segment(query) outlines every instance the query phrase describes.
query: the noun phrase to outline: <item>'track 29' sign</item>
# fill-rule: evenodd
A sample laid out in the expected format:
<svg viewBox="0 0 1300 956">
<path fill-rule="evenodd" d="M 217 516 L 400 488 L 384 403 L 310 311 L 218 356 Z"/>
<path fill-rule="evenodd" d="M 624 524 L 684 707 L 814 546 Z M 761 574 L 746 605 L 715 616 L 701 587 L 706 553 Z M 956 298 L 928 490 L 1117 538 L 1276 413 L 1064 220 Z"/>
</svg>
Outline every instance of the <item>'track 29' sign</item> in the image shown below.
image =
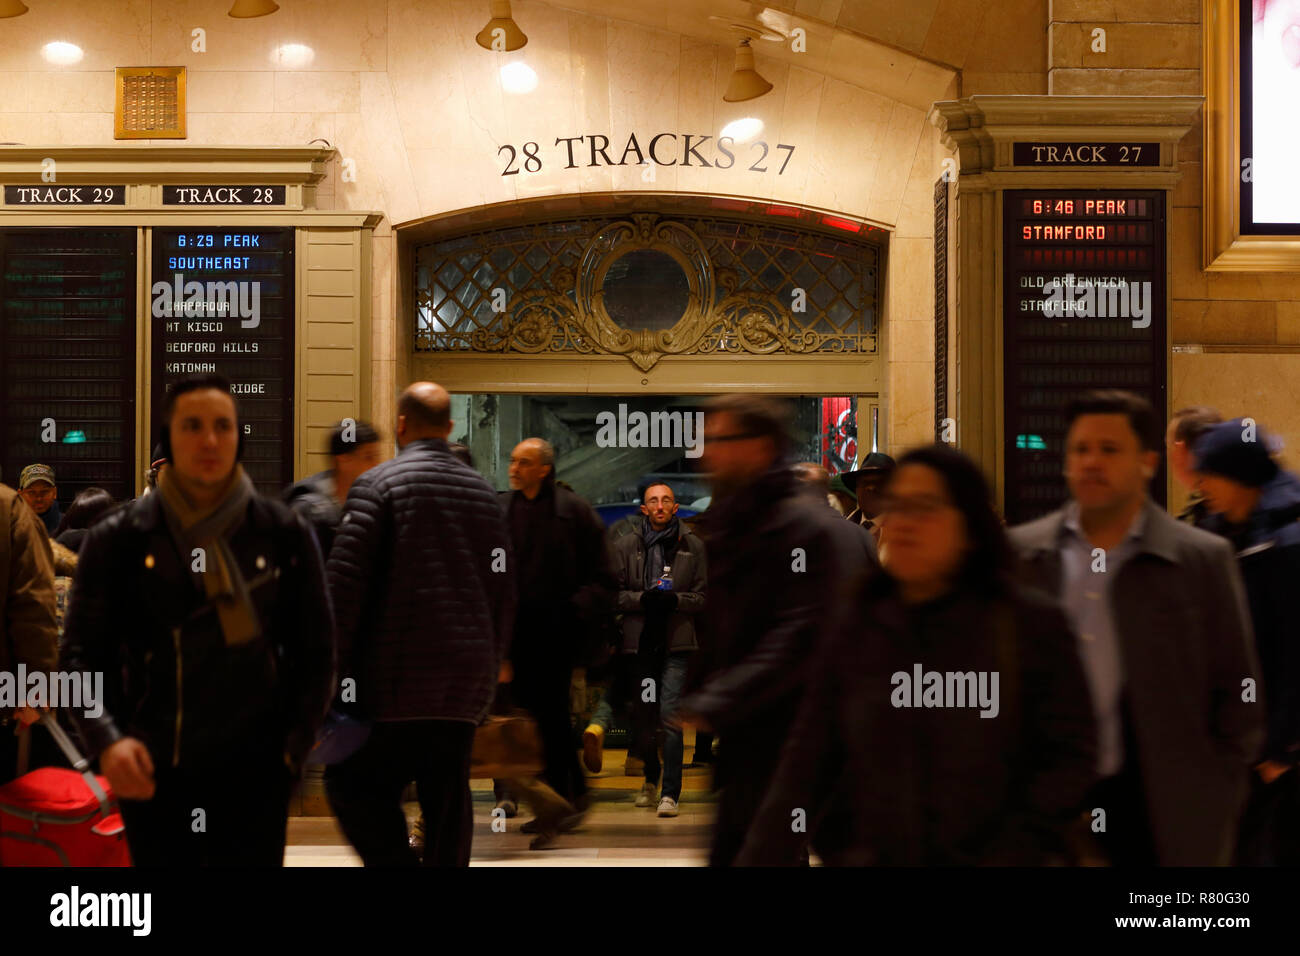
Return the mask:
<svg viewBox="0 0 1300 956">
<path fill-rule="evenodd" d="M 125 206 L 126 187 L 122 185 L 62 185 L 43 184 L 27 186 L 5 185 L 4 198 L 6 206 Z"/>
<path fill-rule="evenodd" d="M 738 143 L 734 137 L 666 132 L 640 137 L 634 132 L 624 140 L 598 134 L 557 137 L 547 150 L 550 165 L 565 169 L 588 168 L 606 166 L 645 167 L 649 177 L 654 167 L 737 169 L 758 173 L 774 172 L 783 175 L 796 149 L 795 145 L 758 141 Z M 548 160 L 538 142 L 528 142 L 519 147 L 508 144 L 499 147 L 498 157 L 502 164 L 501 176 L 537 173 L 548 167 Z"/>
<path fill-rule="evenodd" d="M 163 190 L 163 206 L 284 206 L 286 201 L 286 186 L 232 185 L 164 185 Z"/>
</svg>

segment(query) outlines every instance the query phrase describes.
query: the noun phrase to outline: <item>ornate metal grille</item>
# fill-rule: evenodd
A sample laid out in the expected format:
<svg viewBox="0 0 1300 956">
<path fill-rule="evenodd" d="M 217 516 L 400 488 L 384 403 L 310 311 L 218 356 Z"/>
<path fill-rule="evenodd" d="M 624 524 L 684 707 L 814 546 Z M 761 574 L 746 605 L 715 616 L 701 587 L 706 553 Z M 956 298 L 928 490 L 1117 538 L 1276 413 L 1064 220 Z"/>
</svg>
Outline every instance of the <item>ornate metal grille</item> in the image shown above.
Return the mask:
<svg viewBox="0 0 1300 956">
<path fill-rule="evenodd" d="M 663 355 L 718 352 L 757 353 L 875 352 L 880 278 L 880 248 L 873 244 L 776 224 L 719 218 L 661 217 L 645 212 L 620 219 L 582 218 L 495 229 L 419 246 L 415 256 L 415 350 L 548 353 L 569 352 L 624 354 L 645 370 Z M 614 265 L 627 254 L 649 248 L 665 254 L 680 266 L 689 290 L 682 314 L 668 314 L 648 328 L 621 326 L 605 307 L 613 283 L 632 272 L 646 289 L 644 270 Z"/>
</svg>

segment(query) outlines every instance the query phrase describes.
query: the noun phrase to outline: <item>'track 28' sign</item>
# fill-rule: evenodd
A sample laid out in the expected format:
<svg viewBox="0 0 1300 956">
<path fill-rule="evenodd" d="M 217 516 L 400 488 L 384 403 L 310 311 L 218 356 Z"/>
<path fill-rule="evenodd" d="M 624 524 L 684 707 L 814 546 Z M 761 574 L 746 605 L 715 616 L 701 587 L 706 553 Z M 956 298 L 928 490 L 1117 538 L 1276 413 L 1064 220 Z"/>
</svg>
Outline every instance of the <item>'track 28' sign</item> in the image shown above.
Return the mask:
<svg viewBox="0 0 1300 956">
<path fill-rule="evenodd" d="M 286 201 L 286 187 L 281 185 L 163 185 L 163 206 L 284 206 Z"/>
</svg>

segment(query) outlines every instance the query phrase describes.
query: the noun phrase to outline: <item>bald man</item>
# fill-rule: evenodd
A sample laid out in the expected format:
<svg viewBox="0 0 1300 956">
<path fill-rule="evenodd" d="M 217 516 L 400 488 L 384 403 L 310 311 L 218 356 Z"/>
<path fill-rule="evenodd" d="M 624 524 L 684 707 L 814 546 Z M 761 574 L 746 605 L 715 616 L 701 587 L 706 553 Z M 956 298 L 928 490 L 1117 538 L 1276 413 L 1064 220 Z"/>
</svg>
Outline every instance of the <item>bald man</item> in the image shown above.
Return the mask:
<svg viewBox="0 0 1300 956">
<path fill-rule="evenodd" d="M 326 789 L 342 829 L 367 866 L 415 865 L 419 857 L 409 845 L 400 794 L 414 779 L 425 823 L 424 866 L 468 866 L 473 823 L 468 776 L 474 730 L 489 710 L 512 631 L 515 596 L 511 539 L 492 487 L 449 449 L 450 395 L 435 383 L 421 382 L 408 386 L 399 399 L 395 434 L 400 454 L 356 477 L 351 487 L 327 568 L 338 622 L 338 673 L 344 688 L 354 687 L 355 704 L 345 694 L 337 705 L 373 722 L 370 739 L 352 757 L 326 769 Z"/>
<path fill-rule="evenodd" d="M 542 779 L 575 807 L 577 812 L 561 824 L 561 831 L 578 825 L 587 807 L 586 787 L 570 724 L 568 699 L 571 672 L 606 615 L 612 613 L 617 588 L 607 548 L 604 524 L 589 504 L 571 491 L 556 485 L 554 470 L 554 448 L 542 438 L 527 438 L 514 448 L 509 465 L 510 492 L 503 492 L 501 500 L 517 558 L 519 609 L 510 656 L 513 673 L 511 692 L 514 702 L 530 711 L 537 720 L 543 741 L 546 766 Z M 514 805 L 510 795 L 498 787 L 499 804 L 510 816 Z M 521 828 L 525 833 L 538 831 L 532 820 Z"/>
</svg>

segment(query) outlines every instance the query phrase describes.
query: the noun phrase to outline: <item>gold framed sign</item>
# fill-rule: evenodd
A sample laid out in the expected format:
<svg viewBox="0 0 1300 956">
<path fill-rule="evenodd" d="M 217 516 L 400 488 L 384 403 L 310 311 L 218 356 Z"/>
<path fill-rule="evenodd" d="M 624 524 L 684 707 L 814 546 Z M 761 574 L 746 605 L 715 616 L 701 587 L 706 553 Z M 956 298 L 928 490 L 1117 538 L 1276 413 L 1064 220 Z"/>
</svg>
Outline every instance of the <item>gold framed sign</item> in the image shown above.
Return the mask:
<svg viewBox="0 0 1300 956">
<path fill-rule="evenodd" d="M 114 139 L 186 139 L 186 67 L 176 67 L 148 67 L 116 68 L 115 84 Z"/>
<path fill-rule="evenodd" d="M 1294 100 L 1289 92 L 1300 88 L 1300 66 L 1286 63 L 1281 21 L 1282 3 L 1243 3 L 1239 0 L 1204 0 L 1204 66 L 1205 101 L 1203 154 L 1203 266 L 1209 272 L 1291 272 L 1300 270 L 1300 212 L 1287 213 L 1273 197 L 1294 194 L 1286 166 L 1293 158 L 1286 139 L 1300 140 L 1300 126 L 1293 120 Z"/>
</svg>

